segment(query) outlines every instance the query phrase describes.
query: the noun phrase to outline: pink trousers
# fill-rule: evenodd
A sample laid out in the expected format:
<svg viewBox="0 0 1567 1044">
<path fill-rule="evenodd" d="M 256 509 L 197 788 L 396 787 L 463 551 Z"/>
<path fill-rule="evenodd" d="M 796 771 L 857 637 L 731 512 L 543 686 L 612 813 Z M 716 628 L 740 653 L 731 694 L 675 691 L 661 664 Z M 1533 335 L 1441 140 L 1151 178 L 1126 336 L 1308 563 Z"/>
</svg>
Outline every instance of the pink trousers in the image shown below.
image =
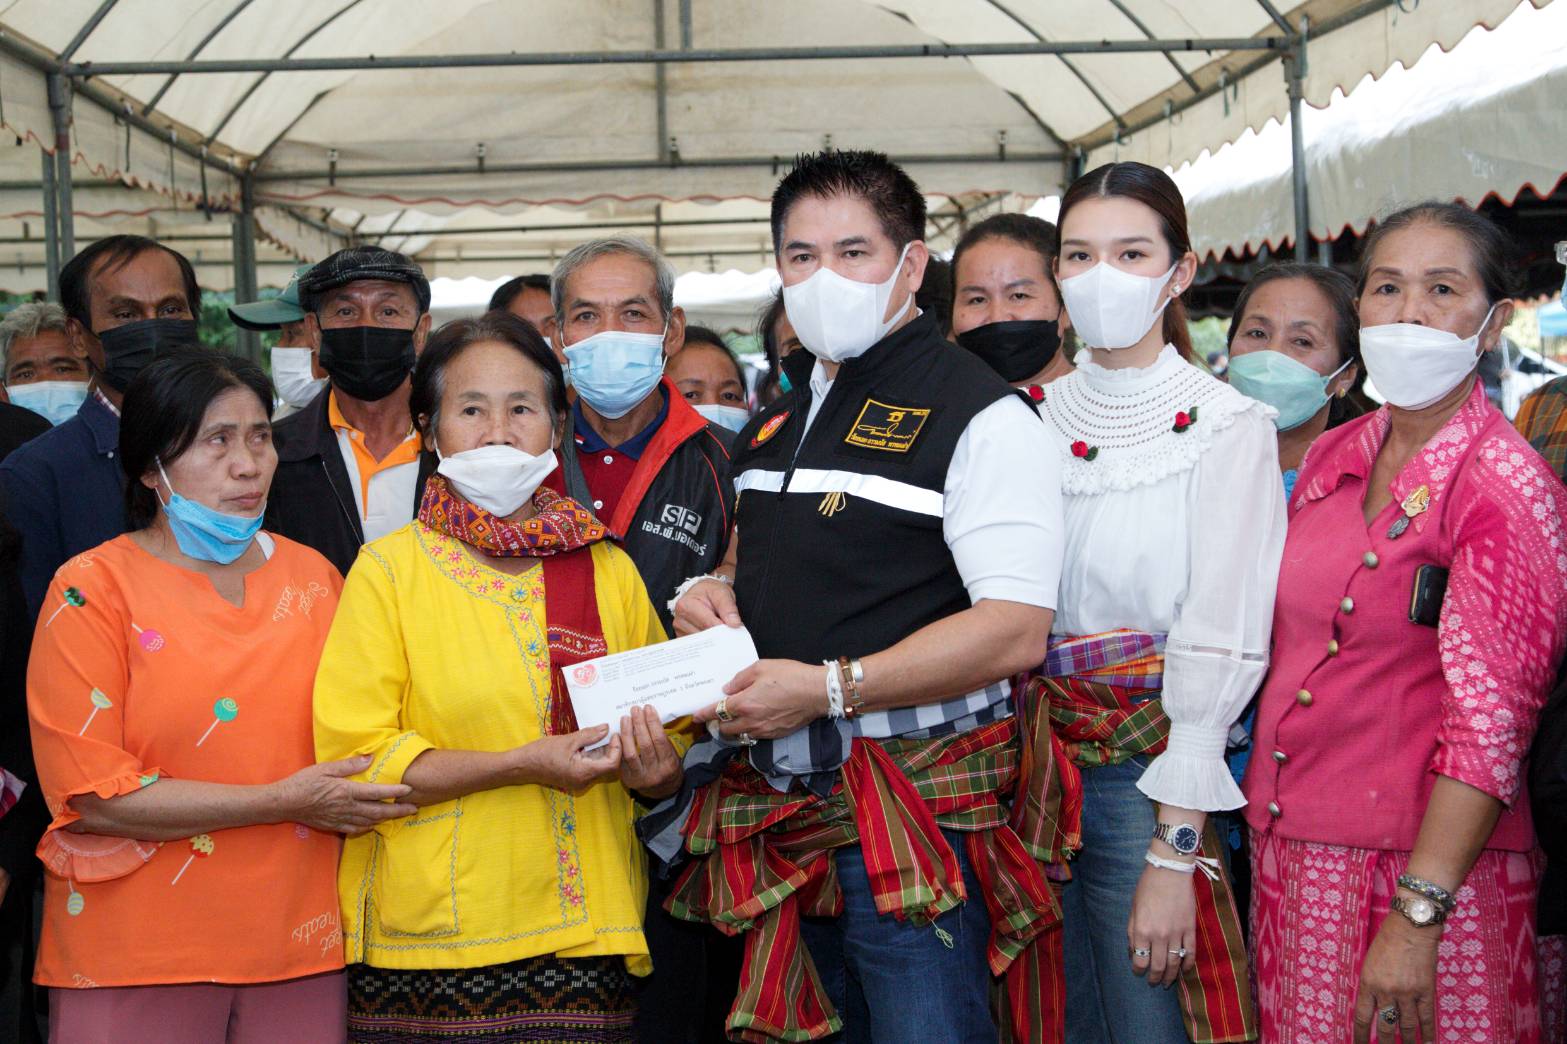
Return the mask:
<svg viewBox="0 0 1567 1044">
<path fill-rule="evenodd" d="M 346 1039 L 346 979 L 341 971 L 279 982 L 241 985 L 195 984 L 50 990 L 50 1044 L 196 1044 L 274 1044 L 283 1040 L 296 1044 L 342 1044 Z"/>
</svg>

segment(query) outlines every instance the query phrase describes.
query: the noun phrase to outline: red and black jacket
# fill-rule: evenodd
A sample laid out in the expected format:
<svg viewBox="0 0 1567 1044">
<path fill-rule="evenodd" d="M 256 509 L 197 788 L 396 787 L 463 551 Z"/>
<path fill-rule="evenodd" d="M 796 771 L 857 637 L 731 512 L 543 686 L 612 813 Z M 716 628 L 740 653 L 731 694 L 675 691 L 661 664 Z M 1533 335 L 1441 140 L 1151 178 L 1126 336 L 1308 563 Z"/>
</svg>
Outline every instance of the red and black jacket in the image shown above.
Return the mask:
<svg viewBox="0 0 1567 1044">
<path fill-rule="evenodd" d="M 636 565 L 666 631 L 673 631 L 667 604 L 677 586 L 686 578 L 711 572 L 722 562 L 733 528 L 735 495 L 729 480 L 729 433 L 699 415 L 667 377 L 662 382 L 668 398 L 668 413 L 642 454 L 611 518 L 602 519 Z M 590 507 L 594 501 L 578 464 L 574 431 L 563 441 L 561 466 L 546 479 L 546 484 Z"/>
</svg>

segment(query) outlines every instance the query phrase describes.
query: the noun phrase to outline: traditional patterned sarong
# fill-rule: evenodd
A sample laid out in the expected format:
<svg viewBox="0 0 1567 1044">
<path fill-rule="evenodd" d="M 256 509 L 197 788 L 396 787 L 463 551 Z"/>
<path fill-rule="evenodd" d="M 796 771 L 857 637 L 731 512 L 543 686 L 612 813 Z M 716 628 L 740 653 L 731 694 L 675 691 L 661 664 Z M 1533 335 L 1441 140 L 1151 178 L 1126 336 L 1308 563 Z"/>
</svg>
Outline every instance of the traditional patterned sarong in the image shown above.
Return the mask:
<svg viewBox="0 0 1567 1044">
<path fill-rule="evenodd" d="M 1256 977 L 1267 1041 L 1279 1044 L 1348 1044 L 1352 1039 L 1355 1004 L 1363 961 L 1396 893 L 1397 877 L 1406 870 L 1411 853 L 1353 848 L 1287 839 L 1253 831 L 1252 939 L 1256 954 Z M 1561 959 L 1560 940 L 1536 939 L 1535 908 L 1542 861 L 1540 853 L 1485 849 L 1456 893 L 1457 906 L 1444 925 L 1438 950 L 1435 988 L 1436 1044 L 1482 1041 L 1534 1044 L 1563 1040 L 1560 1009 Z"/>
<path fill-rule="evenodd" d="M 561 958 L 547 955 L 494 966 L 459 969 L 388 969 L 359 964 L 349 966 L 348 1039 L 355 1044 L 413 1044 L 443 1039 L 480 1044 L 523 1042 L 577 1042 L 593 1044 L 634 1041 L 635 997 L 623 957 Z"/>
<path fill-rule="evenodd" d="M 1001 1023 L 1008 1040 L 1062 1041 L 1064 984 L 1060 968 L 1060 909 L 1050 886 L 1009 823 L 1002 799 L 1012 792 L 1019 768 L 1016 725 L 1008 720 L 932 740 L 855 740 L 837 786 L 823 799 L 800 786 L 781 794 L 745 762 L 732 761 L 721 778 L 699 792 L 684 831 L 687 850 L 697 858 L 678 879 L 667 908 L 678 918 L 711 923 L 727 934 L 747 933 L 741 987 L 726 1024 L 734 1039 L 755 1042 L 816 1040 L 842 1029 L 842 1020 L 830 1005 L 801 936 L 801 916 L 837 916 L 843 909 L 832 850 L 857 843 L 861 847 L 879 913 L 926 924 L 967 899 L 960 864 L 941 828 L 964 832 L 967 855 L 981 885 L 992 926 L 987 962 L 1001 981 Z"/>
<path fill-rule="evenodd" d="M 1015 825 L 1030 853 L 1057 878 L 1070 878 L 1069 859 L 1081 846 L 1082 770 L 1117 764 L 1137 755 L 1156 755 L 1166 748 L 1170 724 L 1158 699 L 1162 689 L 1164 636 L 1123 630 L 1053 641 L 1041 671 L 1021 687 L 1019 710 L 1025 729 L 1025 770 L 1018 790 L 1027 800 L 1039 795 L 1040 806 Z M 1195 966 L 1180 978 L 1179 993 L 1187 1031 L 1194 1044 L 1215 1044 L 1255 1040 L 1258 1034 L 1255 1007 L 1250 989 L 1245 944 L 1228 874 L 1222 871 L 1216 882 L 1199 873 L 1192 878 L 1197 907 Z M 1210 817 L 1198 854 L 1207 858 L 1222 858 L 1221 844 Z"/>
</svg>

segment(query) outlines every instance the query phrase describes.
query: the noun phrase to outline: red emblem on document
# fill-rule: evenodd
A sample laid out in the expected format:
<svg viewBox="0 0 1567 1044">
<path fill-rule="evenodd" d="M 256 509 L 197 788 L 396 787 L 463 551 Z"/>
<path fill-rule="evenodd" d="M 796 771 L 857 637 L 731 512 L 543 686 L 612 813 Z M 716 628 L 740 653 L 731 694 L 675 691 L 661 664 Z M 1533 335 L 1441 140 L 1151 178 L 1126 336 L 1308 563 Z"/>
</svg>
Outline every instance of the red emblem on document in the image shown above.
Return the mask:
<svg viewBox="0 0 1567 1044">
<path fill-rule="evenodd" d="M 749 443 L 752 449 L 758 447 L 775 435 L 791 415 L 792 411 L 786 411 L 768 419 Z"/>
<path fill-rule="evenodd" d="M 572 679 L 578 686 L 592 686 L 597 680 L 597 668 L 591 663 L 587 663 L 571 667 Z"/>
</svg>

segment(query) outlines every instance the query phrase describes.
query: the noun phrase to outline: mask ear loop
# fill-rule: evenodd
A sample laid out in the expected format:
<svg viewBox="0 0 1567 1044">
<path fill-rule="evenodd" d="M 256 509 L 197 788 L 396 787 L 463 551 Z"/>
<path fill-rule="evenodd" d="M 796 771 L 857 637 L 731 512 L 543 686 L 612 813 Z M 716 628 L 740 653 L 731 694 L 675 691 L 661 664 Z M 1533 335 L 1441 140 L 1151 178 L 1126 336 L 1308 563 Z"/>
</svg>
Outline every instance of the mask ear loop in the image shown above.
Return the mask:
<svg viewBox="0 0 1567 1044">
<path fill-rule="evenodd" d="M 164 483 L 168 488 L 170 492 L 170 498 L 176 495 L 171 482 L 168 477 L 159 457 L 155 455 L 155 463 Z M 154 486 L 155 497 L 156 495 L 161 505 L 166 511 L 169 507 L 170 502 L 164 500 L 160 491 Z"/>
</svg>

